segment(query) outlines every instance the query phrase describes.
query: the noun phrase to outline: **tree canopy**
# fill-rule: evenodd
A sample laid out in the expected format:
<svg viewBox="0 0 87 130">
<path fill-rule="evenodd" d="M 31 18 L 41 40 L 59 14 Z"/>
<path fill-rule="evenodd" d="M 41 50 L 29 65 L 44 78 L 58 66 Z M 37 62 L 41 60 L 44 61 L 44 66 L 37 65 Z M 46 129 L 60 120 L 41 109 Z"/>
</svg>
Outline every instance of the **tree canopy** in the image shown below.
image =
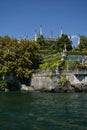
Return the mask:
<svg viewBox="0 0 87 130">
<path fill-rule="evenodd" d="M 82 50 L 87 51 L 87 37 L 85 36 L 80 36 L 80 44 L 78 46 L 79 49 Z"/>
<path fill-rule="evenodd" d="M 63 51 L 63 50 L 66 44 L 66 46 L 67 51 L 70 51 L 72 48 L 72 42 L 68 37 L 66 34 L 62 34 L 62 35 L 59 39 L 58 37 L 57 48 L 58 51 Z"/>
<path fill-rule="evenodd" d="M 40 59 L 39 44 L 33 41 L 29 41 L 28 39 L 20 39 L 18 42 L 18 40 L 14 38 L 10 38 L 9 36 L 3 36 L 5 37 L 0 37 L 0 73 L 1 77 L 3 74 L 6 75 L 12 73 L 18 78 L 24 78 L 22 77 L 28 78 L 31 73 L 33 70 L 38 68 L 40 63 Z"/>
<path fill-rule="evenodd" d="M 19 81 L 28 80 L 32 73 L 38 69 L 45 69 L 47 68 L 54 69 L 57 65 L 61 71 L 62 70 L 66 68 L 68 63 L 68 69 L 70 68 L 74 69 L 76 65 L 77 68 L 77 62 L 74 62 L 76 63 L 70 61 L 70 62 L 61 61 L 61 53 L 66 47 L 67 51 L 67 55 L 69 51 L 71 54 L 72 46 L 72 42 L 70 38 L 65 34 L 61 34 L 63 35 L 59 38 L 57 39 L 49 39 L 51 38 L 45 39 L 41 34 L 37 39 L 37 41 L 31 40 L 29 40 L 26 38 L 18 40 L 16 38 L 12 38 L 8 36 L 0 36 L 0 80 L 1 80 L 3 76 L 10 76 L 11 74 Z M 84 36 L 80 36 L 80 43 L 77 49 L 82 51 L 87 50 L 87 38 Z M 6 80 L 2 80 L 2 82 L 0 83 L 2 87 L 7 85 L 4 81 Z"/>
<path fill-rule="evenodd" d="M 45 43 L 45 39 L 43 35 L 39 35 L 37 39 L 37 41 L 40 45 L 44 45 Z"/>
</svg>

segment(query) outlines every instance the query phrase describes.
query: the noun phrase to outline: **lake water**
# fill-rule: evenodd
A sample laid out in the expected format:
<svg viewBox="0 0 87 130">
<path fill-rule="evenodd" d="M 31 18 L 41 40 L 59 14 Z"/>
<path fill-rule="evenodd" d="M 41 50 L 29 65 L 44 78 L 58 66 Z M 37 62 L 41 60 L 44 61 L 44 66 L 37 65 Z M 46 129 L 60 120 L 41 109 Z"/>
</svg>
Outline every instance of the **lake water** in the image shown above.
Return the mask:
<svg viewBox="0 0 87 130">
<path fill-rule="evenodd" d="M 28 93 L 18 92 L 14 92 L 2 93 L 1 91 L 0 96 L 0 130 L 87 130 L 87 93 L 42 93 L 36 92 L 32 93 L 26 92 Z"/>
</svg>

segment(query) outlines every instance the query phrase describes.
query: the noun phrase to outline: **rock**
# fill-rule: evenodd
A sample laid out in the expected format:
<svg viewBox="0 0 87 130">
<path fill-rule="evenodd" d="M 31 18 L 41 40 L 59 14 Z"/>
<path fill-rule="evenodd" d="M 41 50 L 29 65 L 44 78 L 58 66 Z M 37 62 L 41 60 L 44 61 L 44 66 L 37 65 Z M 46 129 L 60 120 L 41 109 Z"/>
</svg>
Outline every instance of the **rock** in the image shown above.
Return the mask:
<svg viewBox="0 0 87 130">
<path fill-rule="evenodd" d="M 21 90 L 24 91 L 31 91 L 29 92 L 34 91 L 34 87 L 32 86 L 27 86 L 24 84 L 21 85 Z"/>
<path fill-rule="evenodd" d="M 9 89 L 5 88 L 5 92 L 9 92 Z"/>
<path fill-rule="evenodd" d="M 34 91 L 34 87 L 33 86 L 29 86 L 28 88 L 28 92 L 29 90 L 30 92 Z"/>
<path fill-rule="evenodd" d="M 58 84 L 58 85 L 55 89 L 56 92 L 74 92 L 74 88 L 71 86 L 70 82 L 68 82 L 66 83 L 62 85 L 63 84 Z"/>
<path fill-rule="evenodd" d="M 71 86 L 74 88 L 75 92 L 87 92 L 87 84 L 83 83 L 80 83 L 76 84 L 72 84 Z"/>
</svg>

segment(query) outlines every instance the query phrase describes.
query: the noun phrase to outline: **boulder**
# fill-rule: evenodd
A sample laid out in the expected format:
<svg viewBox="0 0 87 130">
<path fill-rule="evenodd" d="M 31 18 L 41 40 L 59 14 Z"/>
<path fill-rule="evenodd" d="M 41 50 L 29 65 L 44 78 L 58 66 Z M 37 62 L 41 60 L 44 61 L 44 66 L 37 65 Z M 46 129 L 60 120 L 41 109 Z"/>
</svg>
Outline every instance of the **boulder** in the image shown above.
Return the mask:
<svg viewBox="0 0 87 130">
<path fill-rule="evenodd" d="M 21 85 L 21 90 L 24 91 L 31 91 L 29 92 L 34 91 L 34 87 L 32 86 L 27 86 L 24 84 Z"/>
</svg>

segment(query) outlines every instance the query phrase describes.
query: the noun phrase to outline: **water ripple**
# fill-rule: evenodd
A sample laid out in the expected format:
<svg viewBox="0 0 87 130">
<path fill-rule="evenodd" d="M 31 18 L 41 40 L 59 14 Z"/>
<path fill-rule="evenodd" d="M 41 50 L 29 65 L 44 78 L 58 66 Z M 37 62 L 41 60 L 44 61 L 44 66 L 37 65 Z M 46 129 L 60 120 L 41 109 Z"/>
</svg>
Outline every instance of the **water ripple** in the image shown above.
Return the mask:
<svg viewBox="0 0 87 130">
<path fill-rule="evenodd" d="M 22 93 L 18 92 L 14 93 L 10 92 L 12 93 L 1 93 L 0 96 L 1 101 L 0 102 L 0 130 L 46 130 L 87 130 L 87 94 L 85 93 Z"/>
</svg>

